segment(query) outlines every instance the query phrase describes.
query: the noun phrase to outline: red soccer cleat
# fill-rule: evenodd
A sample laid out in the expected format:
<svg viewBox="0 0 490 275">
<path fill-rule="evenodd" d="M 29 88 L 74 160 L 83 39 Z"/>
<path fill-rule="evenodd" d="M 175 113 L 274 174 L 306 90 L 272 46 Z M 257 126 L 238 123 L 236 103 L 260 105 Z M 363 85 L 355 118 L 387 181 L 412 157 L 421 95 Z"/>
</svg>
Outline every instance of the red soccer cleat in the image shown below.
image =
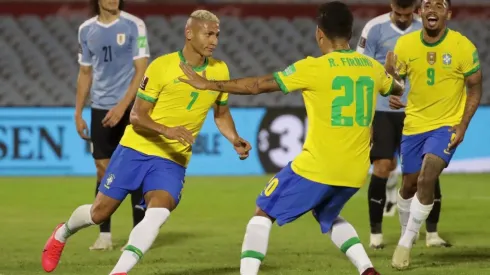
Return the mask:
<svg viewBox="0 0 490 275">
<path fill-rule="evenodd" d="M 114 273 L 116 274 L 111 274 L 114 275 L 127 275 L 127 273 Z"/>
<path fill-rule="evenodd" d="M 378 272 L 373 268 L 369 268 L 363 272 L 362 275 L 382 275 Z"/>
<path fill-rule="evenodd" d="M 57 266 L 59 262 L 62 252 L 64 248 L 65 244 L 55 239 L 55 235 L 57 231 L 60 227 L 64 225 L 64 223 L 62 223 L 57 226 L 48 240 L 45 245 L 44 249 L 42 253 L 42 263 L 43 269 L 47 272 L 52 272 Z"/>
</svg>

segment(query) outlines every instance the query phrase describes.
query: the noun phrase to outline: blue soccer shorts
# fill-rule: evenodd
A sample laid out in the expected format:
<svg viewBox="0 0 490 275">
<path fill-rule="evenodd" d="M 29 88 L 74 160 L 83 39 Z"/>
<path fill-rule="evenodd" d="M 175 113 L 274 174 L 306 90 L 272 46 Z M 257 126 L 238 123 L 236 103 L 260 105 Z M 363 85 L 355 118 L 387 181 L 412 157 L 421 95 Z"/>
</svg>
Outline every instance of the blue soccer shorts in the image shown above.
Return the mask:
<svg viewBox="0 0 490 275">
<path fill-rule="evenodd" d="M 311 181 L 300 176 L 291 169 L 291 162 L 270 180 L 263 191 L 258 197 L 256 202 L 258 207 L 268 215 L 276 220 L 279 226 L 292 222 L 306 213 L 312 210 L 314 216 L 319 223 L 323 234 L 330 231 L 333 223 L 340 213 L 346 203 L 359 189 L 350 187 L 332 186 Z"/>
<path fill-rule="evenodd" d="M 437 156 L 444 160 L 447 168 L 455 152 L 455 149 L 450 150 L 448 149 L 449 145 L 456 135 L 450 131 L 451 127 L 445 126 L 431 131 L 413 135 L 403 135 L 401 145 L 401 159 L 402 173 L 407 174 L 418 173 L 421 169 L 424 156 L 429 153 Z"/>
<path fill-rule="evenodd" d="M 163 190 L 169 193 L 175 201 L 177 206 L 181 198 L 181 193 L 183 188 L 186 169 L 182 166 L 170 160 L 159 157 L 146 155 L 130 148 L 119 145 L 113 154 L 100 185 L 99 191 L 105 195 L 122 202 L 129 193 L 136 190 L 142 186 L 143 194 L 155 190 Z"/>
</svg>

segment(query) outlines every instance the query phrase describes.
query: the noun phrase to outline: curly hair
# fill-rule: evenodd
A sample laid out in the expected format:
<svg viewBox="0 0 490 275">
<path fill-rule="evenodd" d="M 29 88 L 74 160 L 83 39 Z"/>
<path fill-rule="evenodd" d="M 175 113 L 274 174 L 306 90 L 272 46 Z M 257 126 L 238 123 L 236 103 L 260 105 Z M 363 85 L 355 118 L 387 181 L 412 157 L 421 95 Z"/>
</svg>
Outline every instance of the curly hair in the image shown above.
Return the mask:
<svg viewBox="0 0 490 275">
<path fill-rule="evenodd" d="M 91 11 L 93 15 L 98 15 L 100 14 L 99 1 L 100 0 L 90 0 L 90 5 Z M 118 9 L 120 10 L 124 10 L 124 0 L 119 0 L 119 5 Z"/>
</svg>

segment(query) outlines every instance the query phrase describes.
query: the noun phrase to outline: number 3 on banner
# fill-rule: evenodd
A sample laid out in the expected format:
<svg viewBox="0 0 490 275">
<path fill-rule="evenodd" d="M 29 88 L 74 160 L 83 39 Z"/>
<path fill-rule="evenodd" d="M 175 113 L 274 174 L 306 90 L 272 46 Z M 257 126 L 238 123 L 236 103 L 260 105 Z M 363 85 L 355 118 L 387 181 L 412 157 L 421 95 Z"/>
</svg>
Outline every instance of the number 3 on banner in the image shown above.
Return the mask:
<svg viewBox="0 0 490 275">
<path fill-rule="evenodd" d="M 270 180 L 268 184 L 264 190 L 264 195 L 268 197 L 274 192 L 277 187 L 279 183 L 279 180 L 276 178 L 274 178 Z"/>
</svg>

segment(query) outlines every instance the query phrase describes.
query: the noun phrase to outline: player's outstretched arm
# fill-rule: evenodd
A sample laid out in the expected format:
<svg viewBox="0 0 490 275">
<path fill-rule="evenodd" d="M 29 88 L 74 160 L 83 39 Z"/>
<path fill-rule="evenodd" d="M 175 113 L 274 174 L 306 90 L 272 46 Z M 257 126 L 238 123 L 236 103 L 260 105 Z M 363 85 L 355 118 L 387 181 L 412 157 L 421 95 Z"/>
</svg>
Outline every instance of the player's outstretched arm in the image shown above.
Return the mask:
<svg viewBox="0 0 490 275">
<path fill-rule="evenodd" d="M 158 123 L 153 120 L 149 115 L 154 106 L 154 103 L 143 99 L 137 96 L 134 104 L 130 114 L 130 121 L 133 127 L 136 132 L 150 132 L 154 134 L 162 135 L 169 139 L 177 140 L 181 143 L 185 145 L 194 143 L 194 137 L 192 136 L 192 132 L 181 126 L 173 127 L 168 127 L 164 125 Z"/>
<path fill-rule="evenodd" d="M 214 119 L 218 129 L 222 135 L 226 138 L 233 144 L 234 148 L 237 152 L 242 160 L 247 158 L 251 149 L 250 143 L 239 136 L 236 129 L 229 107 L 225 105 L 214 104 Z"/>
<path fill-rule="evenodd" d="M 193 71 L 192 67 L 182 62 L 180 65 L 183 71 L 188 78 L 189 79 L 179 78 L 179 79 L 197 89 L 204 90 L 211 90 L 225 92 L 232 94 L 245 95 L 250 95 L 271 92 L 280 91 L 280 86 L 276 81 L 272 74 L 258 77 L 252 77 L 223 81 L 213 81 L 207 80 L 204 72 L 202 77 Z"/>
</svg>

